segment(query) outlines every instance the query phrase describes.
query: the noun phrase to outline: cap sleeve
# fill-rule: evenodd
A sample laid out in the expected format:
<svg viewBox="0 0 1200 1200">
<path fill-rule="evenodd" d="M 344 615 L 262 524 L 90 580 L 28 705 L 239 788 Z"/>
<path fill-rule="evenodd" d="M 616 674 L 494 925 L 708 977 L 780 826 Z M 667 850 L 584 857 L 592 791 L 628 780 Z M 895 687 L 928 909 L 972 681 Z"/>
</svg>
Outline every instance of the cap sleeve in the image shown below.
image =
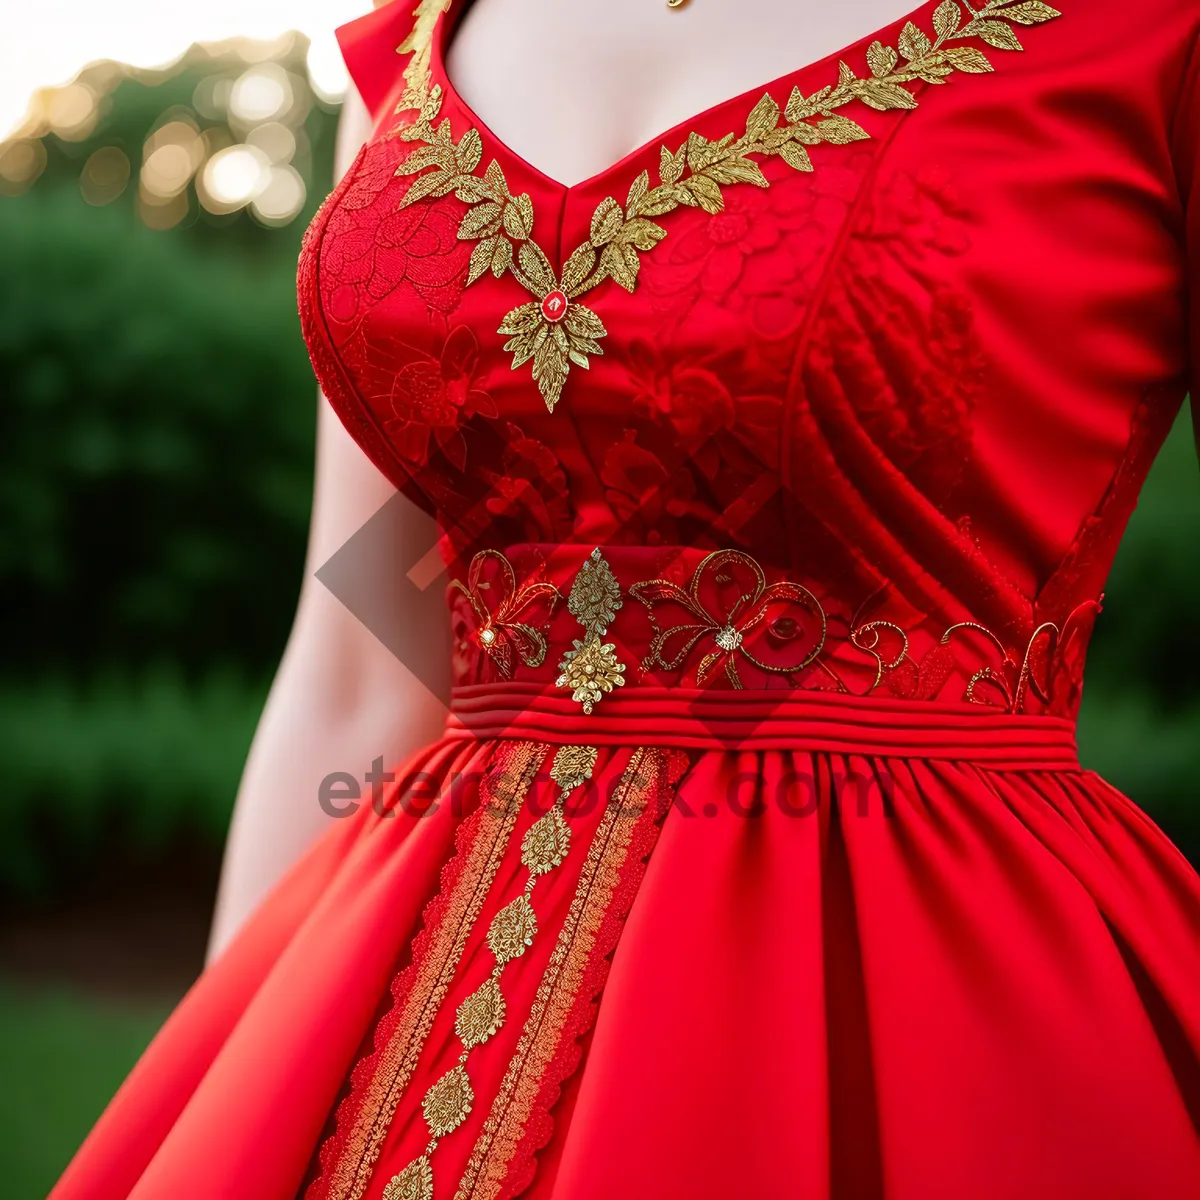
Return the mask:
<svg viewBox="0 0 1200 1200">
<path fill-rule="evenodd" d="M 341 26 L 335 31 L 348 72 L 374 120 L 378 120 L 387 101 L 401 79 L 408 57 L 397 50 L 406 40 L 414 25 L 413 0 L 393 0 L 372 12 Z"/>
</svg>

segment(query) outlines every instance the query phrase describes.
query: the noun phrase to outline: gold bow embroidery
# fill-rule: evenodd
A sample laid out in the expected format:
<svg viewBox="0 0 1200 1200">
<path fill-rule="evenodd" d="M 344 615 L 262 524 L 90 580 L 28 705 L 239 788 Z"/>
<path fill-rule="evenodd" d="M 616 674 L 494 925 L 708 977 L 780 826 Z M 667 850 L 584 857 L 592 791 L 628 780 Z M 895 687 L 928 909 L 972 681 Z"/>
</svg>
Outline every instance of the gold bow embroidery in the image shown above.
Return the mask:
<svg viewBox="0 0 1200 1200">
<path fill-rule="evenodd" d="M 466 585 L 457 579 L 450 583 L 466 595 L 479 622 L 471 636 L 475 642 L 492 660 L 502 678 L 512 679 L 515 656 L 527 667 L 539 667 L 547 655 L 547 643 L 542 629 L 548 622 L 560 594 L 552 582 L 536 579 L 517 586 L 514 569 L 506 557 L 498 551 L 487 549 L 477 553 L 470 563 Z M 539 604 L 545 606 L 539 621 L 541 628 L 534 624 Z"/>
<path fill-rule="evenodd" d="M 739 655 L 763 672 L 787 675 L 804 668 L 816 658 L 823 646 L 827 629 L 825 612 L 816 597 L 802 585 L 784 580 L 768 584 L 763 570 L 753 558 L 738 550 L 713 551 L 700 563 L 686 589 L 661 578 L 632 585 L 629 590 L 647 609 L 654 632 L 642 669 L 679 669 L 696 645 L 707 638 L 713 645 L 695 668 L 695 683 L 701 687 L 711 671 L 721 662 L 732 687 L 743 688 L 737 668 Z M 804 628 L 815 617 L 820 631 L 800 655 L 785 649 L 803 636 Z M 683 618 L 666 627 L 657 609 L 674 605 Z M 734 595 L 731 603 L 728 599 L 731 587 Z"/>
</svg>

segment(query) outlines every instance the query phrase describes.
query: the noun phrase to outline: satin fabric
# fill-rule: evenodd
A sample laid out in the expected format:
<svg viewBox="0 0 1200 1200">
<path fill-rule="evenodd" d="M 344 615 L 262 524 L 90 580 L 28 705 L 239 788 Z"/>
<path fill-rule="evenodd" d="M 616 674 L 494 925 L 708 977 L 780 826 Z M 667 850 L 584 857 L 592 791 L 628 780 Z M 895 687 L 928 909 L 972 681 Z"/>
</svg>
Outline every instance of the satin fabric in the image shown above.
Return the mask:
<svg viewBox="0 0 1200 1200">
<path fill-rule="evenodd" d="M 457 236 L 465 201 L 452 194 L 405 206 L 401 98 L 413 14 L 394 4 L 341 31 L 348 63 L 380 126 L 309 232 L 299 278 L 304 331 L 325 393 L 378 467 L 443 524 L 457 689 L 445 737 L 402 768 L 378 815 L 365 803 L 312 849 L 187 997 L 111 1105 L 54 1193 L 56 1199 L 380 1196 L 428 1141 L 420 1099 L 458 1057 L 454 1009 L 491 969 L 486 929 L 521 887 L 520 838 L 555 797 L 548 764 L 559 745 L 596 745 L 591 804 L 568 809 L 572 851 L 534 892 L 539 934 L 502 975 L 509 1021 L 467 1060 L 476 1105 L 433 1154 L 434 1196 L 635 1197 L 1194 1197 L 1200 1187 L 1200 879 L 1137 806 L 1075 762 L 1072 740 L 1089 626 L 1130 509 L 1194 371 L 1200 116 L 1200 16 L 1191 0 L 1063 2 L 1063 16 L 1019 30 L 1023 53 L 981 43 L 995 71 L 917 87 L 915 110 L 853 110 L 870 140 L 813 148 L 811 174 L 765 160 L 766 188 L 728 188 L 722 212 L 672 211 L 631 295 L 610 282 L 585 297 L 605 324 L 604 353 L 571 374 L 554 414 L 494 330 L 527 295 L 511 277 L 465 282 L 471 245 Z M 556 268 L 588 234 L 594 208 L 696 132 L 713 139 L 741 129 L 762 88 L 714 107 L 574 188 L 563 188 L 501 144 L 453 90 L 442 53 L 460 4 L 432 26 L 430 71 L 455 139 L 474 127 L 513 191 L 531 196 L 534 234 Z M 546 1060 L 527 1078 L 528 1110 L 506 1149 L 471 1174 L 609 808 L 635 766 L 651 782 Z M 505 667 L 479 635 L 532 580 L 567 593 L 596 546 L 624 595 L 607 633 L 626 679 L 587 716 L 555 680 L 580 625 L 565 603 L 531 617 L 548 649 Z M 392 1114 L 372 1088 L 473 855 L 490 779 L 519 760 L 528 791 Z M 648 666 L 655 626 L 633 585 L 658 578 L 685 587 L 702 574 L 706 648 L 733 646 L 703 680 L 696 653 Z M 788 669 L 758 670 L 729 636 L 751 564 L 785 596 L 754 631 Z M 835 82 L 840 59 L 864 75 L 869 38 L 768 86 L 777 103 Z M 479 552 L 503 552 L 512 580 L 471 574 Z M 365 1110 L 380 1130 L 371 1159 L 352 1147 Z M 910 19 L 929 31 L 938 5 L 926 3 Z M 703 575 L 720 547 L 744 556 Z M 895 46 L 904 20 L 878 34 Z"/>
</svg>

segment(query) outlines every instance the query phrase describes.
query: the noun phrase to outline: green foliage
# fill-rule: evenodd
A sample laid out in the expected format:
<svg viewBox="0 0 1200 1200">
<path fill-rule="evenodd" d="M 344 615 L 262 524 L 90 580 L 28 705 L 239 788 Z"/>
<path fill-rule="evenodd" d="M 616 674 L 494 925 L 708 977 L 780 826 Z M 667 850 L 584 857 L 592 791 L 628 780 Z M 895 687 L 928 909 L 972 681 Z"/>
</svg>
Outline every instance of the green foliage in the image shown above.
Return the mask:
<svg viewBox="0 0 1200 1200">
<path fill-rule="evenodd" d="M 0 985 L 0 1129 L 0 1176 L 3 1195 L 10 1200 L 37 1200 L 45 1196 L 122 1080 L 167 1015 L 167 1006 L 147 1003 L 136 1007 L 122 1007 L 84 998 L 64 989 L 25 989 L 6 983 Z"/>
<path fill-rule="evenodd" d="M 1105 588 L 1104 606 L 1089 653 L 1087 673 L 1088 688 L 1113 699 L 1143 692 L 1150 707 L 1170 712 L 1194 706 L 1200 695 L 1200 624 L 1194 620 L 1196 597 L 1200 595 L 1200 484 L 1191 416 L 1186 406 L 1151 471 Z"/>
<path fill-rule="evenodd" d="M 310 494 L 315 388 L 299 332 L 294 299 L 294 252 L 281 262 L 244 261 L 218 246 L 143 229 L 128 210 L 92 210 L 67 190 L 38 189 L 19 199 L 0 200 L 0 438 L 0 574 L 7 599 L 2 651 L 8 670 L 86 669 L 100 661 L 143 664 L 166 657 L 193 668 L 227 658 L 264 673 L 279 653 L 297 588 Z"/>
<path fill-rule="evenodd" d="M 196 837 L 215 849 L 223 840 L 240 774 L 264 698 L 262 688 L 248 685 L 232 674 L 214 674 L 190 684 L 176 671 L 160 668 L 137 680 L 111 673 L 85 685 L 62 677 L 0 688 L 0 758 L 5 764 L 5 786 L 0 792 L 0 894 L 45 895 L 89 868 L 98 848 L 119 839 L 137 856 L 152 855 L 186 837 Z"/>
<path fill-rule="evenodd" d="M 1078 728 L 1081 762 L 1097 771 L 1146 810 L 1193 861 L 1200 864 L 1200 744 L 1200 631 L 1192 618 L 1200 584 L 1200 487 L 1191 419 L 1185 409 L 1155 463 L 1114 564 L 1089 653 L 1083 705 Z"/>
</svg>

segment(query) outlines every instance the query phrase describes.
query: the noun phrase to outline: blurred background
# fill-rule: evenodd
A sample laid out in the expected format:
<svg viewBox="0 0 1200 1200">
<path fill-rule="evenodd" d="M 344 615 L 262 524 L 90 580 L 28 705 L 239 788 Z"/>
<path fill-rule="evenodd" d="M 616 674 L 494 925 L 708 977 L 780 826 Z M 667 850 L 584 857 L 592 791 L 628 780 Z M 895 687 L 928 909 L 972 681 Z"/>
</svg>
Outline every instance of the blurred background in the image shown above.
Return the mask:
<svg viewBox="0 0 1200 1200">
<path fill-rule="evenodd" d="M 315 390 L 297 323 L 293 280 L 301 233 L 330 184 L 332 144 L 345 79 L 331 29 L 369 7 L 367 0 L 213 1 L 170 7 L 137 0 L 44 0 L 27 14 L 0 17 L 0 580 L 4 598 L 0 682 L 0 1180 L 8 1200 L 41 1198 L 202 962 L 221 848 L 245 752 L 286 635 L 299 584 L 311 484 Z M 1093 644 L 1080 734 L 1082 757 L 1148 810 L 1195 862 L 1200 860 L 1200 625 L 1191 619 L 1200 587 L 1200 482 L 1186 414 L 1159 459 L 1122 549 Z"/>
</svg>

